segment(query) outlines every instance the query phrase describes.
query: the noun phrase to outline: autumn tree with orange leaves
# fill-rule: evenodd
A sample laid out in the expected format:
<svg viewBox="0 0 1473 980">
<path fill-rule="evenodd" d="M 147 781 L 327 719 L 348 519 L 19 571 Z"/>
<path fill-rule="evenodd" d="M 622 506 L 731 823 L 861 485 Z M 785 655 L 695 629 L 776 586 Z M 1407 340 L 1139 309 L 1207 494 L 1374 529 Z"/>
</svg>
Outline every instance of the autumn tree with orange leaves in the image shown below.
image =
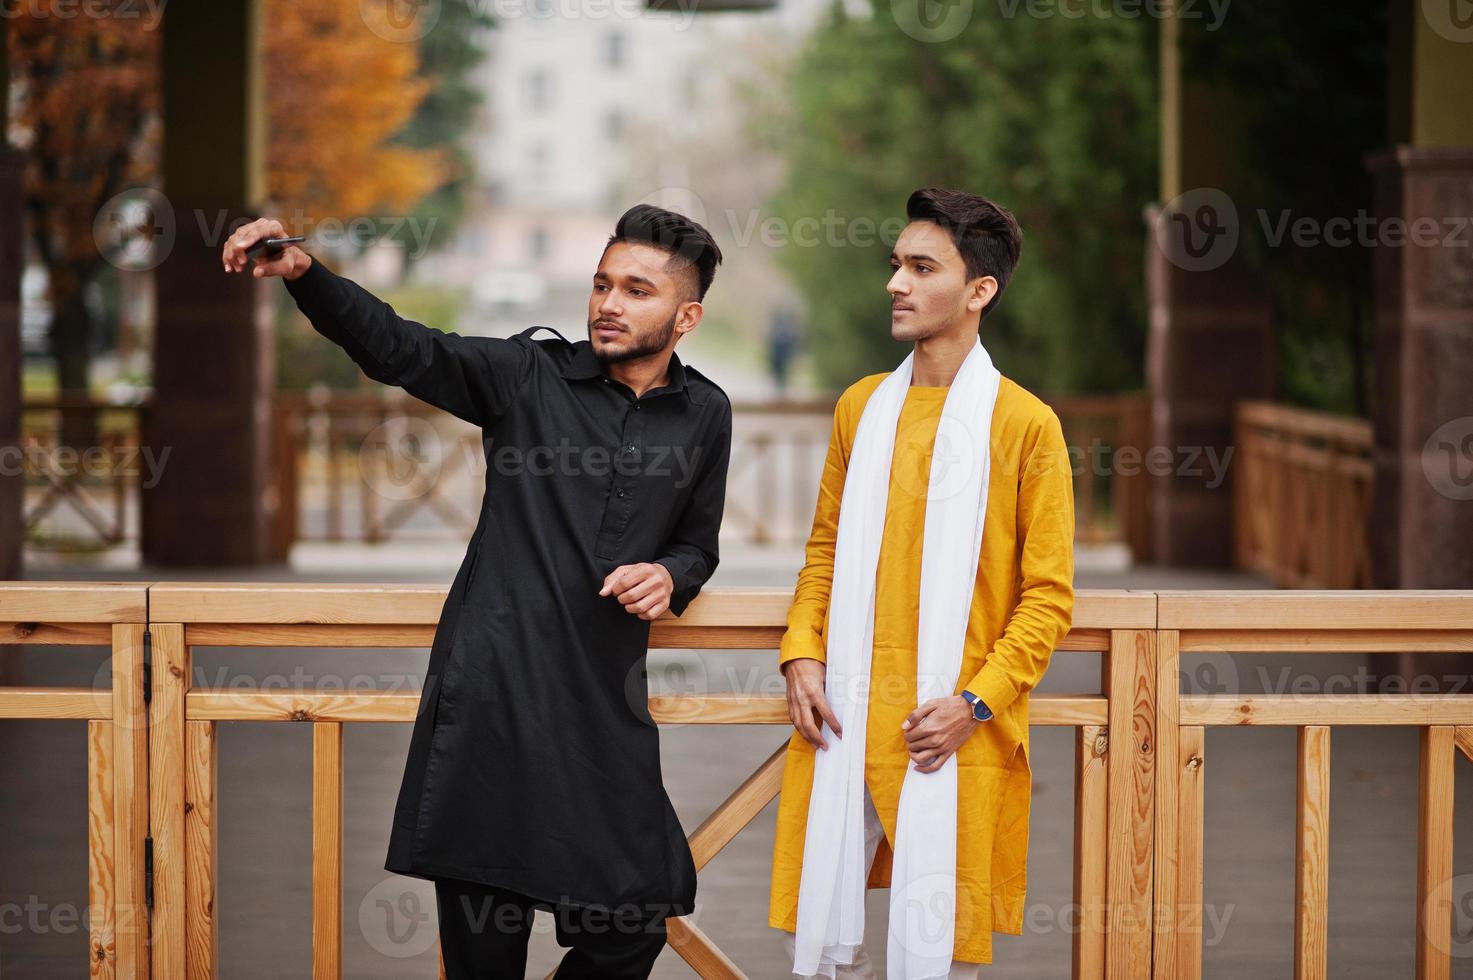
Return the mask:
<svg viewBox="0 0 1473 980">
<path fill-rule="evenodd" d="M 24 194 L 29 244 L 47 271 L 58 388 L 86 392 L 95 324 L 84 298 L 87 286 L 109 269 L 94 237 L 94 222 L 110 200 L 125 189 L 158 184 L 160 30 L 138 17 L 91 16 L 66 18 L 21 16 L 10 20 L 7 39 L 14 111 L 10 119 L 10 141 L 27 154 Z M 366 26 L 358 0 L 265 0 L 264 59 L 267 74 L 268 190 L 273 206 L 289 214 L 301 211 L 310 221 L 330 217 L 344 221 L 377 211 L 404 213 L 446 181 L 451 167 L 445 148 L 397 145 L 393 139 L 426 96 L 432 81 L 419 77 L 418 45 L 384 38 Z"/>
</svg>

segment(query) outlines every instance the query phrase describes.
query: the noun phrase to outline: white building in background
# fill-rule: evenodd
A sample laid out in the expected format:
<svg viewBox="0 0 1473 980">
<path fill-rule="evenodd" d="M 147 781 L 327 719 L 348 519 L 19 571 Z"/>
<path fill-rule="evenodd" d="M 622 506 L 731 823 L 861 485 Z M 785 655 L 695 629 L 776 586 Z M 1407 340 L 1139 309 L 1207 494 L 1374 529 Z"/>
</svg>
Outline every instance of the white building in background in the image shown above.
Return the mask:
<svg viewBox="0 0 1473 980">
<path fill-rule="evenodd" d="M 731 201 L 758 208 L 775 172 L 755 165 L 759 153 L 742 142 L 745 108 L 731 89 L 731 80 L 753 64 L 752 49 L 794 42 L 831 0 L 785 0 L 769 11 L 713 13 L 647 10 L 641 0 L 490 0 L 498 25 L 484 38 L 488 54 L 479 71 L 486 100 L 474 145 L 479 190 L 455 245 L 417 264 L 418 280 L 467 286 L 473 298 L 462 330 L 507 335 L 536 322 L 555 326 L 575 340 L 583 335 L 590 278 L 617 216 L 632 203 L 647 201 L 682 211 L 706 223 L 727 253 L 718 286 L 735 259 L 724 218 Z"/>
</svg>

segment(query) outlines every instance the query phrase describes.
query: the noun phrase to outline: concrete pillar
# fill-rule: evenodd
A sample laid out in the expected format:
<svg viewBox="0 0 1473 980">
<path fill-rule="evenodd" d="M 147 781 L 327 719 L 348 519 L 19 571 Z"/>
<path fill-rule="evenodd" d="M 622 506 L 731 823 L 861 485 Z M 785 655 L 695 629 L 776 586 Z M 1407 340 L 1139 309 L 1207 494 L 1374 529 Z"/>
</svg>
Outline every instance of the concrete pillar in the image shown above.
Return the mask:
<svg viewBox="0 0 1473 980">
<path fill-rule="evenodd" d="M 270 555 L 268 478 L 271 398 L 274 386 L 273 351 L 267 284 L 221 273 L 218 256 L 225 234 L 264 200 L 262 81 L 260 75 L 260 10 L 258 0 L 213 0 L 209 3 L 172 4 L 163 20 L 162 73 L 164 117 L 162 222 L 172 221 L 174 244 L 157 271 L 157 322 L 155 346 L 155 404 L 146 437 L 157 453 L 169 451 L 158 484 L 144 495 L 142 552 L 147 563 L 158 566 L 261 563 Z"/>
</svg>

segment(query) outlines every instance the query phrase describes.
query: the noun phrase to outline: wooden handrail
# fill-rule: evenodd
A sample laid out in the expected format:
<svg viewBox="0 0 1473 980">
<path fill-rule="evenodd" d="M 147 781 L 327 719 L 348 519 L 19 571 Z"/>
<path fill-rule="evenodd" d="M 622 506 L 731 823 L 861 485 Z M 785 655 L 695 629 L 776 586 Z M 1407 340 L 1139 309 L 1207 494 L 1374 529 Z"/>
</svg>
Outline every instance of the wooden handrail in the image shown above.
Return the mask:
<svg viewBox="0 0 1473 980">
<path fill-rule="evenodd" d="M 1450 879 L 1454 765 L 1459 754 L 1473 761 L 1473 696 L 1462 694 L 1245 693 L 1182 693 L 1183 656 L 1263 651 L 1286 655 L 1379 650 L 1473 652 L 1473 591 L 1078 590 L 1071 630 L 1057 652 L 1102 651 L 1102 694 L 1032 694 L 1030 723 L 1075 728 L 1075 899 L 1082 918 L 1073 939 L 1076 978 L 1199 976 L 1202 936 L 1186 919 L 1152 914 L 1163 909 L 1201 910 L 1206 729 L 1227 726 L 1294 726 L 1300 734 L 1294 961 L 1303 978 L 1325 977 L 1330 735 L 1335 726 L 1411 725 L 1420 728 L 1417 977 L 1447 977 L 1452 923 L 1442 893 Z M 342 972 L 342 724 L 413 722 L 421 693 L 389 691 L 191 689 L 193 646 L 429 646 L 448 593 L 445 587 L 415 584 L 0 582 L 0 632 L 8 642 L 111 645 L 111 688 L 0 688 L 0 717 L 83 720 L 88 738 L 89 892 L 94 905 L 90 957 L 107 975 L 154 980 L 211 973 L 216 953 L 217 724 L 240 720 L 313 724 L 313 897 L 314 976 L 333 979 Z M 663 616 L 650 628 L 654 648 L 772 649 L 780 642 L 792 591 L 766 588 L 712 588 L 704 591 L 681 617 Z M 650 713 L 661 724 L 785 724 L 785 698 L 769 694 L 654 693 Z M 690 837 L 702 865 L 730 842 L 779 791 L 783 755 L 779 747 Z M 705 977 L 742 977 L 741 969 L 691 922 L 671 922 L 670 945 Z M 154 838 L 156 905 L 144 915 L 144 837 Z M 153 639 L 152 705 L 143 705 L 145 629 Z"/>
</svg>

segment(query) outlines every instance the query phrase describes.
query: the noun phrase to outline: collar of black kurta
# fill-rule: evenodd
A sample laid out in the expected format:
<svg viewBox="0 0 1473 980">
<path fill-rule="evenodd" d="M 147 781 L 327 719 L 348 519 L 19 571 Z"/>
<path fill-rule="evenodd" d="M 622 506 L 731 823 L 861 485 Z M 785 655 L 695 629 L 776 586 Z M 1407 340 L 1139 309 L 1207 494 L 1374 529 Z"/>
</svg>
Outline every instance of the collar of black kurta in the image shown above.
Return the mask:
<svg viewBox="0 0 1473 980">
<path fill-rule="evenodd" d="M 573 380 L 584 380 L 607 376 L 590 342 L 585 340 L 570 344 L 571 354 L 560 372 L 562 377 Z M 676 352 L 672 351 L 668 367 L 669 383 L 657 391 L 648 393 L 646 397 L 684 392 L 693 403 L 700 404 L 705 400 L 704 392 L 690 386 L 686 369 Z"/>
</svg>

